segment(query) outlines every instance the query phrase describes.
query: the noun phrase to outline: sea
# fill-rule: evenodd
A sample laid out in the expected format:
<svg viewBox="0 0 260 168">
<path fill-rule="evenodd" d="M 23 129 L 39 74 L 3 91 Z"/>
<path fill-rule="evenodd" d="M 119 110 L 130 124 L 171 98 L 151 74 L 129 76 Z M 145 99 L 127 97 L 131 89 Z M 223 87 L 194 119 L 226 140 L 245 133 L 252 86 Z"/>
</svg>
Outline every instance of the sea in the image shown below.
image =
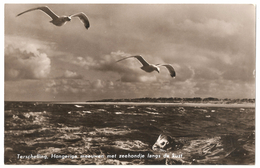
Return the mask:
<svg viewBox="0 0 260 168">
<path fill-rule="evenodd" d="M 5 101 L 4 106 L 4 163 L 7 165 L 166 165 L 170 164 L 187 165 L 255 165 L 255 104 L 227 104 L 151 103 L 111 102 L 15 102 Z M 154 151 L 152 148 L 161 134 L 165 134 L 182 143 L 182 147 L 177 149 L 173 148 L 169 150 Z"/>
</svg>

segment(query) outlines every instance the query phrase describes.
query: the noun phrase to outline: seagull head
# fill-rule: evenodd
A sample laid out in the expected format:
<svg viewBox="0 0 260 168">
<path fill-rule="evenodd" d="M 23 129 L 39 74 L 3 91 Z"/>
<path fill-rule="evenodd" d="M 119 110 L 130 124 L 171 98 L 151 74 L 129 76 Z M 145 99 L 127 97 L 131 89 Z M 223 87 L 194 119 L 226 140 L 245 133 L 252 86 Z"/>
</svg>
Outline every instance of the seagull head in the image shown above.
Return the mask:
<svg viewBox="0 0 260 168">
<path fill-rule="evenodd" d="M 158 67 L 157 66 L 155 70 L 159 73 L 160 72 L 160 68 Z"/>
<path fill-rule="evenodd" d="M 59 18 L 61 22 L 64 22 L 71 21 L 72 18 L 69 16 L 62 16 Z"/>
<path fill-rule="evenodd" d="M 155 64 L 154 66 L 155 72 L 156 70 L 159 74 L 160 70 L 159 65 L 161 64 Z"/>
<path fill-rule="evenodd" d="M 66 17 L 65 18 L 66 21 L 71 21 L 71 17 L 68 16 Z"/>
</svg>

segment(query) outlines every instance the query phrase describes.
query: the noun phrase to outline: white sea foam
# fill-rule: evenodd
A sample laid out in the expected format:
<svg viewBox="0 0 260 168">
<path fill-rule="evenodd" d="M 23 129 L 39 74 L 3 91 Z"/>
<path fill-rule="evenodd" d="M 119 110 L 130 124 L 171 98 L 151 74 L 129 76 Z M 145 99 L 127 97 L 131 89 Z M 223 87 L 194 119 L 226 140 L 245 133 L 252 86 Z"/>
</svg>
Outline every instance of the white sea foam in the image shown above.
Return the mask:
<svg viewBox="0 0 260 168">
<path fill-rule="evenodd" d="M 132 140 L 128 140 L 126 141 L 116 141 L 114 142 L 116 147 L 118 147 L 122 149 L 133 151 L 134 150 L 139 150 L 139 151 L 143 149 L 147 149 L 149 146 L 150 145 L 146 144 L 139 140 L 135 140 L 131 141 Z"/>
</svg>

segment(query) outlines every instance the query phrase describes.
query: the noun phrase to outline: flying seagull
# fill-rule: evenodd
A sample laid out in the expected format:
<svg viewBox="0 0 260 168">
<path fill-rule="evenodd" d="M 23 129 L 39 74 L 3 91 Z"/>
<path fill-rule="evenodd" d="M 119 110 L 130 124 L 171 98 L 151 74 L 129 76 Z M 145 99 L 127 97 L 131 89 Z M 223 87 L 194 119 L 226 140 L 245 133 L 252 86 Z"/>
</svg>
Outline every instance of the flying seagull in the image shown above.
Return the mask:
<svg viewBox="0 0 260 168">
<path fill-rule="evenodd" d="M 159 66 L 165 66 L 168 70 L 170 72 L 170 76 L 173 77 L 177 76 L 176 75 L 175 71 L 172 65 L 170 64 L 149 64 L 141 55 L 137 55 L 135 56 L 131 56 L 123 58 L 117 61 L 115 62 L 117 62 L 130 58 L 134 57 L 135 58 L 139 60 L 143 66 L 142 65 L 141 69 L 147 72 L 157 71 L 159 74 L 160 70 Z"/>
<path fill-rule="evenodd" d="M 71 20 L 73 16 L 74 17 L 78 17 L 81 20 L 87 30 L 90 26 L 90 24 L 88 19 L 86 15 L 82 12 L 78 13 L 68 16 L 59 16 L 54 13 L 49 7 L 45 6 L 41 7 L 39 7 L 30 9 L 18 14 L 17 16 L 19 16 L 27 12 L 29 12 L 35 10 L 40 10 L 44 12 L 53 19 L 50 22 L 57 26 L 61 26 L 65 24 L 66 22 Z"/>
</svg>

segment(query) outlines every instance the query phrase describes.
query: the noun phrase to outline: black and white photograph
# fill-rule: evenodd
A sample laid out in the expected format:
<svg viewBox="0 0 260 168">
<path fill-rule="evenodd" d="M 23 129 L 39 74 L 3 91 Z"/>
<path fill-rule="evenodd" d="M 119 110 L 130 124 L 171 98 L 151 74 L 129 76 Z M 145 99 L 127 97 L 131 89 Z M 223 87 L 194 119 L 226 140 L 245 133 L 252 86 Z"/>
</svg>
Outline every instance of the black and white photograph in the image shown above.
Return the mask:
<svg viewBox="0 0 260 168">
<path fill-rule="evenodd" d="M 86 3 L 4 3 L 4 10 L 4 120 L 4 165 L 255 165 L 256 95 L 256 4 L 225 4 L 137 3 Z"/>
</svg>

